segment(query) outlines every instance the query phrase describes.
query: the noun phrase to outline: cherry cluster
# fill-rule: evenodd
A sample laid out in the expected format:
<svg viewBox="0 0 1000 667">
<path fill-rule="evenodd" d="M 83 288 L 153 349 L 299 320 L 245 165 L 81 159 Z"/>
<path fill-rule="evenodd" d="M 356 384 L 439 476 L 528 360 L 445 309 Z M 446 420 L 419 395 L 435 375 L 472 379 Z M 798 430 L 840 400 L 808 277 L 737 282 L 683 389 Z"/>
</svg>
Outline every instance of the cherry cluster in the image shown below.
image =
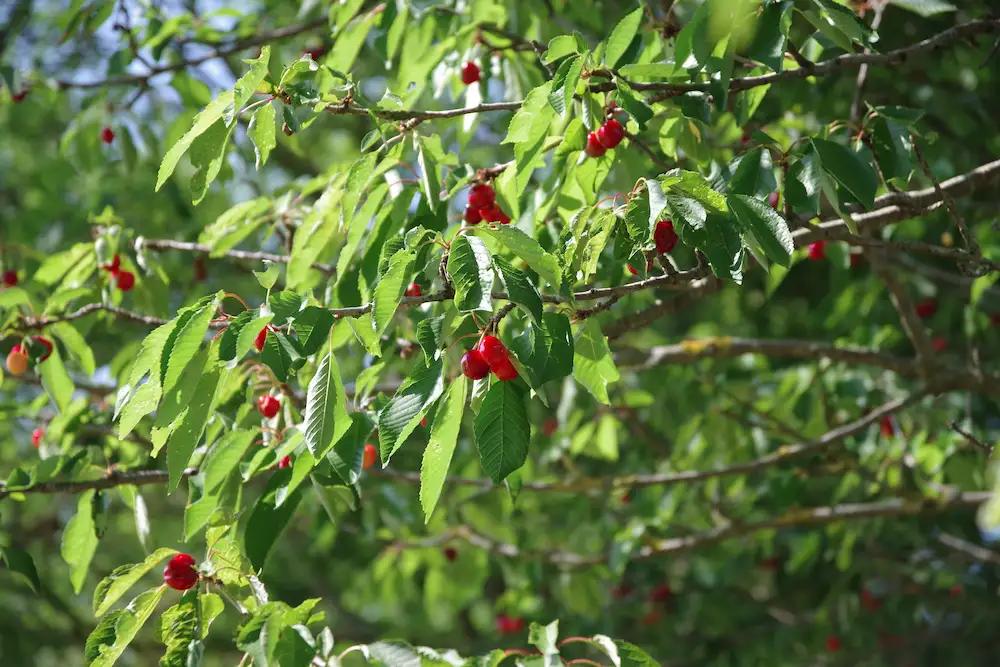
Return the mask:
<svg viewBox="0 0 1000 667">
<path fill-rule="evenodd" d="M 494 189 L 490 184 L 481 183 L 471 187 L 468 196 L 468 203 L 463 218 L 466 223 L 474 225 L 484 220 L 489 223 L 510 224 L 511 218 L 496 204 L 496 194 Z"/>
<path fill-rule="evenodd" d="M 129 271 L 121 269 L 121 257 L 116 253 L 109 264 L 105 264 L 101 268 L 109 273 L 119 290 L 123 292 L 127 292 L 131 290 L 135 283 L 135 277 L 133 273 Z"/>
<path fill-rule="evenodd" d="M 470 379 L 477 380 L 485 378 L 492 371 L 501 382 L 518 378 L 518 372 L 511 361 L 506 347 L 497 337 L 490 335 L 485 335 L 477 346 L 463 355 L 461 362 L 463 374 Z"/>
<path fill-rule="evenodd" d="M 612 149 L 619 145 L 625 136 L 625 130 L 620 122 L 612 118 L 607 120 L 596 132 L 589 133 L 584 151 L 588 157 L 597 158 L 603 156 L 608 149 Z"/>
</svg>

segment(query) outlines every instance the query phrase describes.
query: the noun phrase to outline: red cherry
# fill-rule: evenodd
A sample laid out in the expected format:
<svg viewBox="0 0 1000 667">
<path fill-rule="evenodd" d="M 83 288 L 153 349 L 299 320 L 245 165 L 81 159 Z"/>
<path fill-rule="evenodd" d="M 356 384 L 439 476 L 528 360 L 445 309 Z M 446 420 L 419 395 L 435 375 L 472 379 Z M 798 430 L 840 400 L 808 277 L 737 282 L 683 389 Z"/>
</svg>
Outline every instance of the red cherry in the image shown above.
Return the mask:
<svg viewBox="0 0 1000 667">
<path fill-rule="evenodd" d="M 164 582 L 170 587 L 176 590 L 188 590 L 197 584 L 200 575 L 194 567 L 195 561 L 193 557 L 187 554 L 179 554 L 170 560 L 164 570 Z"/>
<path fill-rule="evenodd" d="M 767 202 L 773 209 L 777 210 L 779 203 L 780 197 L 778 192 L 771 192 L 767 198 Z"/>
<path fill-rule="evenodd" d="M 2 282 L 5 286 L 12 287 L 16 286 L 18 283 L 18 273 L 14 270 L 4 270 L 2 276 Z"/>
<path fill-rule="evenodd" d="M 493 372 L 499 380 L 504 381 L 512 380 L 518 377 L 518 372 L 516 368 L 508 358 L 505 363 L 499 365 L 492 368 Z"/>
<path fill-rule="evenodd" d="M 995 313 L 990 316 L 990 320 L 993 325 L 1000 325 L 1000 312 L 996 313 Z"/>
<path fill-rule="evenodd" d="M 779 566 L 779 559 L 772 557 L 762 560 L 761 566 L 765 569 L 769 571 L 776 571 Z"/>
<path fill-rule="evenodd" d="M 954 598 L 961 597 L 963 593 L 963 589 L 961 585 L 955 584 L 950 589 L 950 597 Z"/>
<path fill-rule="evenodd" d="M 521 618 L 508 616 L 504 614 L 497 618 L 497 627 L 500 633 L 505 634 L 515 633 L 521 631 L 524 626 L 524 620 Z"/>
<path fill-rule="evenodd" d="M 860 600 L 862 605 L 867 610 L 871 612 L 877 611 L 881 605 L 881 600 L 875 596 L 869 591 L 866 589 L 861 590 Z"/>
<path fill-rule="evenodd" d="M 886 416 L 881 419 L 880 425 L 880 432 L 882 436 L 887 437 L 892 437 L 895 433 L 895 429 L 892 420 L 891 416 Z"/>
<path fill-rule="evenodd" d="M 461 359 L 461 365 L 463 373 L 466 377 L 475 380 L 484 378 L 490 373 L 490 367 L 488 363 L 477 349 L 473 349 L 466 352 Z"/>
<path fill-rule="evenodd" d="M 471 207 L 467 207 L 464 213 L 464 222 L 471 225 L 475 225 L 480 223 L 483 219 L 480 211 Z"/>
<path fill-rule="evenodd" d="M 946 350 L 948 345 L 947 340 L 942 337 L 936 337 L 931 341 L 932 347 L 935 352 L 942 352 Z"/>
<path fill-rule="evenodd" d="M 206 262 L 204 256 L 199 256 L 195 258 L 193 265 L 194 280 L 197 282 L 204 282 L 207 277 Z"/>
<path fill-rule="evenodd" d="M 618 599 L 624 598 L 630 596 L 633 592 L 633 588 L 625 584 L 621 584 L 611 589 L 610 593 L 613 598 Z"/>
<path fill-rule="evenodd" d="M 280 402 L 276 397 L 264 394 L 258 397 L 257 402 L 258 411 L 266 418 L 270 419 L 274 417 L 278 414 L 280 407 Z"/>
<path fill-rule="evenodd" d="M 456 549 L 452 547 L 446 547 L 443 551 L 444 556 L 448 561 L 453 562 L 457 559 L 458 553 Z"/>
<path fill-rule="evenodd" d="M 675 248 L 678 241 L 678 237 L 670 219 L 657 222 L 653 235 L 657 252 L 661 254 L 669 253 Z"/>
<path fill-rule="evenodd" d="M 45 428 L 39 427 L 34 429 L 31 436 L 32 443 L 35 448 L 39 447 L 44 437 L 45 433 Z"/>
<path fill-rule="evenodd" d="M 480 79 L 480 68 L 475 62 L 467 61 L 461 66 L 461 79 L 464 84 L 470 85 L 479 81 Z"/>
<path fill-rule="evenodd" d="M 834 653 L 838 652 L 841 648 L 841 641 L 839 637 L 835 635 L 830 635 L 825 639 L 826 648 L 829 653 Z"/>
<path fill-rule="evenodd" d="M 20 92 L 15 94 L 12 93 L 11 96 L 13 103 L 17 104 L 22 103 L 28 93 L 28 89 L 25 89 Z"/>
<path fill-rule="evenodd" d="M 496 200 L 496 194 L 494 188 L 488 184 L 478 184 L 471 187 L 468 196 L 468 206 L 472 208 L 479 209 L 487 208 L 494 204 Z"/>
<path fill-rule="evenodd" d="M 818 241 L 808 245 L 807 255 L 809 260 L 814 261 L 821 261 L 825 259 L 825 251 L 826 241 Z"/>
<path fill-rule="evenodd" d="M 543 423 L 542 427 L 542 431 L 545 436 L 550 437 L 555 433 L 558 428 L 558 419 L 554 417 L 548 417 Z"/>
<path fill-rule="evenodd" d="M 609 119 L 597 130 L 596 135 L 600 145 L 606 149 L 612 149 L 622 142 L 625 135 L 625 130 L 621 123 L 614 119 Z"/>
<path fill-rule="evenodd" d="M 855 268 L 861 265 L 863 261 L 863 256 L 859 253 L 850 253 L 850 264 L 851 268 Z"/>
<path fill-rule="evenodd" d="M 934 315 L 937 309 L 937 304 L 936 300 L 932 298 L 928 298 L 918 302 L 915 306 L 916 314 L 922 319 L 928 318 Z"/>
<path fill-rule="evenodd" d="M 39 363 L 43 362 L 48 359 L 51 355 L 53 350 L 53 346 L 52 342 L 48 339 L 40 336 L 31 336 L 34 340 L 45 348 L 46 348 L 46 352 L 40 357 L 38 361 Z"/>
<path fill-rule="evenodd" d="M 427 424 L 426 423 L 426 417 L 425 417 L 421 419 L 420 425 L 422 428 L 426 428 Z"/>
<path fill-rule="evenodd" d="M 101 268 L 106 271 L 107 271 L 113 275 L 117 275 L 120 271 L 121 261 L 120 255 L 116 253 L 113 256 L 112 261 L 108 264 L 102 266 Z"/>
<path fill-rule="evenodd" d="M 592 132 L 588 134 L 586 146 L 584 151 L 587 156 L 593 158 L 598 158 L 604 155 L 607 149 L 601 144 L 596 133 Z"/>
<path fill-rule="evenodd" d="M 290 456 L 286 456 L 281 459 L 278 465 L 278 469 L 284 469 L 290 467 L 292 463 Z"/>
<path fill-rule="evenodd" d="M 128 292 L 134 287 L 135 277 L 133 273 L 128 271 L 119 271 L 116 275 L 116 284 L 119 290 L 123 292 Z"/>
<path fill-rule="evenodd" d="M 672 590 L 667 584 L 661 584 L 652 590 L 649 596 L 649 601 L 660 602 L 668 600 L 672 595 Z"/>
<path fill-rule="evenodd" d="M 420 286 L 416 283 L 411 283 L 407 288 L 405 294 L 408 297 L 418 297 L 422 296 L 422 291 Z"/>
<path fill-rule="evenodd" d="M 363 461 L 362 463 L 363 469 L 368 469 L 377 462 L 378 454 L 376 447 L 370 443 L 365 446 L 363 453 Z"/>
<path fill-rule="evenodd" d="M 321 46 L 317 46 L 303 51 L 303 55 L 309 55 L 311 59 L 317 61 L 324 55 L 326 51 L 325 47 Z"/>
<path fill-rule="evenodd" d="M 748 144 L 751 140 L 751 136 L 748 132 L 744 132 L 741 137 L 740 143 L 744 145 Z"/>
<path fill-rule="evenodd" d="M 512 220 L 506 213 L 502 211 L 496 203 L 489 206 L 478 211 L 482 219 L 488 222 L 496 222 L 502 224 L 507 224 Z"/>
<path fill-rule="evenodd" d="M 662 611 L 657 608 L 652 608 L 643 616 L 642 621 L 643 625 L 648 626 L 652 626 L 658 624 L 662 619 Z"/>
<path fill-rule="evenodd" d="M 115 135 L 113 131 L 109 126 L 102 128 L 100 136 L 102 141 L 106 144 L 110 144 L 114 141 Z"/>
<path fill-rule="evenodd" d="M 507 349 L 502 342 L 497 337 L 490 335 L 485 335 L 476 348 L 492 369 L 509 362 Z"/>
<path fill-rule="evenodd" d="M 637 275 L 637 271 L 635 269 L 631 264 L 627 264 L 627 269 L 633 276 Z"/>
<path fill-rule="evenodd" d="M 254 345 L 258 352 L 262 352 L 265 345 L 268 331 L 277 331 L 272 325 L 268 325 L 258 333 L 254 340 Z"/>
</svg>

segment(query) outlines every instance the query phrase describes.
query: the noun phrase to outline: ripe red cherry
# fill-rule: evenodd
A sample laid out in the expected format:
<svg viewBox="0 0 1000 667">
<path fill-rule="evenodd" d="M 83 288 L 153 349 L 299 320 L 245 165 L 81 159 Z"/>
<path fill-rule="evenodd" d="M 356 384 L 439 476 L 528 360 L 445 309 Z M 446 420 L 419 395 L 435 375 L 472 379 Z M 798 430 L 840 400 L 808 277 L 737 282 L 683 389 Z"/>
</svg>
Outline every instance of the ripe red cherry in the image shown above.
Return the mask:
<svg viewBox="0 0 1000 667">
<path fill-rule="evenodd" d="M 851 268 L 855 268 L 861 265 L 863 261 L 863 256 L 859 253 L 850 253 L 850 264 Z"/>
<path fill-rule="evenodd" d="M 290 467 L 292 463 L 290 456 L 284 456 L 280 461 L 278 465 L 278 469 L 284 469 Z"/>
<path fill-rule="evenodd" d="M 841 641 L 839 637 L 835 635 L 830 635 L 825 639 L 826 648 L 829 653 L 834 653 L 838 652 L 841 648 Z"/>
<path fill-rule="evenodd" d="M 5 286 L 12 287 L 16 286 L 18 283 L 18 276 L 16 271 L 12 270 L 4 270 L 2 276 L 2 282 Z"/>
<path fill-rule="evenodd" d="M 31 437 L 33 446 L 35 447 L 39 447 L 44 437 L 45 433 L 45 428 L 39 427 L 33 430 Z"/>
<path fill-rule="evenodd" d="M 928 298 L 918 302 L 915 307 L 918 317 L 925 319 L 935 315 L 937 308 L 937 304 L 936 300 L 932 298 Z"/>
<path fill-rule="evenodd" d="M 661 584 L 652 590 L 649 596 L 650 601 L 659 602 L 668 600 L 672 595 L 672 590 L 667 584 Z"/>
<path fill-rule="evenodd" d="M 490 206 L 482 209 L 479 212 L 482 219 L 488 222 L 496 222 L 502 224 L 509 224 L 511 218 L 495 203 Z"/>
<path fill-rule="evenodd" d="M 492 368 L 493 372 L 499 380 L 504 381 L 512 380 L 518 377 L 518 371 L 511 361 L 507 358 L 506 362 Z"/>
<path fill-rule="evenodd" d="M 648 273 L 652 270 L 653 266 L 653 261 L 648 259 L 646 263 L 646 272 Z M 633 275 L 637 275 L 637 270 L 629 264 L 627 264 L 627 268 L 629 272 Z"/>
<path fill-rule="evenodd" d="M 947 340 L 942 337 L 936 337 L 931 341 L 932 347 L 935 352 L 942 352 L 946 350 L 948 345 Z"/>
<path fill-rule="evenodd" d="M 768 195 L 767 200 L 768 204 L 774 209 L 777 210 L 779 203 L 780 197 L 778 192 L 773 192 Z"/>
<path fill-rule="evenodd" d="M 515 633 L 521 631 L 524 626 L 524 619 L 517 617 L 511 617 L 505 614 L 502 614 L 497 619 L 497 628 L 500 633 L 505 634 Z"/>
<path fill-rule="evenodd" d="M 479 224 L 483 219 L 479 209 L 475 209 L 467 206 L 463 218 L 465 223 L 472 225 Z"/>
<path fill-rule="evenodd" d="M 497 337 L 490 335 L 485 335 L 476 348 L 492 369 L 496 368 L 508 362 L 509 360 L 507 349 L 501 341 Z"/>
<path fill-rule="evenodd" d="M 825 251 L 826 241 L 818 241 L 808 245 L 807 255 L 809 260 L 814 261 L 821 261 L 825 259 Z"/>
<path fill-rule="evenodd" d="M 363 461 L 362 463 L 363 469 L 368 469 L 376 463 L 378 457 L 378 453 L 376 447 L 370 443 L 365 446 L 363 453 Z"/>
<path fill-rule="evenodd" d="M 477 349 L 473 349 L 466 352 L 462 357 L 461 364 L 463 374 L 470 379 L 477 380 L 484 378 L 490 373 L 490 366 Z"/>
<path fill-rule="evenodd" d="M 25 89 L 20 92 L 15 94 L 12 93 L 11 96 L 13 103 L 17 104 L 22 103 L 25 98 L 29 90 Z"/>
<path fill-rule="evenodd" d="M 475 62 L 467 61 L 461 66 L 461 79 L 464 84 L 470 85 L 479 81 L 480 79 L 480 68 Z"/>
<path fill-rule="evenodd" d="M 452 547 L 446 547 L 443 551 L 444 556 L 448 561 L 453 562 L 457 559 L 458 554 L 456 549 Z"/>
<path fill-rule="evenodd" d="M 416 283 L 411 283 L 407 288 L 405 294 L 408 297 L 417 297 L 422 296 L 422 291 L 420 286 Z"/>
<path fill-rule="evenodd" d="M 614 119 L 609 119 L 597 130 L 596 135 L 601 146 L 606 149 L 613 149 L 622 141 L 625 135 L 625 130 L 621 123 Z"/>
<path fill-rule="evenodd" d="M 110 127 L 104 127 L 101 131 L 101 140 L 106 144 L 110 144 L 114 141 L 115 135 L 113 131 Z"/>
<path fill-rule="evenodd" d="M 468 196 L 468 206 L 472 208 L 479 209 L 487 208 L 494 204 L 496 199 L 496 194 L 494 188 L 488 184 L 478 184 L 471 187 Z"/>
<path fill-rule="evenodd" d="M 38 361 L 39 363 L 43 362 L 48 359 L 51 355 L 53 350 L 53 346 L 52 342 L 48 339 L 44 337 L 38 336 L 33 336 L 32 338 L 46 349 L 46 352 L 40 357 Z"/>
<path fill-rule="evenodd" d="M 740 139 L 741 144 L 745 145 L 749 143 L 751 139 L 749 132 L 744 132 L 741 137 L 741 141 Z"/>
<path fill-rule="evenodd" d="M 309 55 L 311 59 L 317 61 L 324 55 L 326 51 L 325 47 L 321 46 L 317 46 L 303 51 L 303 55 Z"/>
<path fill-rule="evenodd" d="M 891 417 L 885 415 L 882 419 L 880 423 L 880 432 L 882 436 L 887 437 L 892 437 L 895 433 L 894 426 Z"/>
<path fill-rule="evenodd" d="M 128 292 L 134 287 L 135 277 L 133 273 L 128 271 L 119 271 L 116 275 L 116 284 L 119 290 L 123 292 Z"/>
<path fill-rule="evenodd" d="M 187 554 L 178 554 L 169 561 L 164 570 L 164 582 L 170 587 L 176 590 L 188 590 L 197 584 L 199 577 L 199 573 L 194 569 L 195 562 L 194 558 Z"/>
<path fill-rule="evenodd" d="M 592 132 L 588 134 L 586 146 L 584 151 L 587 156 L 593 158 L 598 158 L 604 155 L 607 149 L 601 144 L 596 133 Z"/>
<path fill-rule="evenodd" d="M 272 325 L 268 325 L 258 333 L 254 340 L 254 345 L 258 352 L 262 352 L 265 345 L 268 331 L 277 331 Z"/>
<path fill-rule="evenodd" d="M 258 397 L 257 402 L 258 411 L 266 418 L 270 419 L 274 417 L 278 414 L 280 407 L 280 402 L 276 397 L 264 394 Z"/>
<path fill-rule="evenodd" d="M 669 253 L 675 248 L 678 241 L 678 237 L 670 219 L 657 222 L 653 235 L 657 252 L 661 254 Z"/>
<path fill-rule="evenodd" d="M 543 423 L 542 427 L 542 431 L 545 436 L 550 437 L 555 433 L 558 428 L 558 419 L 554 417 L 548 417 Z"/>
<path fill-rule="evenodd" d="M 107 271 L 113 275 L 117 275 L 120 271 L 121 261 L 120 255 L 116 253 L 113 256 L 112 261 L 108 264 L 102 266 L 101 268 L 106 271 Z"/>
</svg>

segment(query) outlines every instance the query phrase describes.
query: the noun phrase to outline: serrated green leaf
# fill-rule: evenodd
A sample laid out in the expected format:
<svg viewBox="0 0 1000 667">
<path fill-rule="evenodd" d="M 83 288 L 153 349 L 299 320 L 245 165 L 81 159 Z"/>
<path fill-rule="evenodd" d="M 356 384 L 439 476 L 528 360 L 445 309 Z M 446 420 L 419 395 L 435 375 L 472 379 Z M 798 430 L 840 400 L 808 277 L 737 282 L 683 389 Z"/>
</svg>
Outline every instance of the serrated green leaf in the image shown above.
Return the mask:
<svg viewBox="0 0 1000 667">
<path fill-rule="evenodd" d="M 597 320 L 593 317 L 585 320 L 578 331 L 574 342 L 573 373 L 574 378 L 602 403 L 608 405 L 610 401 L 607 389 L 608 385 L 615 382 L 620 378 L 605 337 Z"/>
<path fill-rule="evenodd" d="M 643 9 L 640 7 L 631 12 L 618 22 L 608 38 L 604 54 L 604 63 L 609 68 L 615 68 L 629 47 L 638 32 L 643 16 Z"/>
<path fill-rule="evenodd" d="M 380 338 L 391 322 L 410 282 L 415 256 L 414 252 L 407 250 L 401 250 L 394 255 L 386 271 L 380 278 L 375 288 L 372 303 L 372 317 L 375 336 Z"/>
<path fill-rule="evenodd" d="M 194 392 L 189 401 L 184 415 L 179 425 L 171 434 L 167 442 L 168 492 L 174 490 L 180 481 L 193 453 L 199 444 L 214 406 L 217 390 L 228 371 L 217 366 L 207 368 L 201 377 Z"/>
<path fill-rule="evenodd" d="M 306 402 L 304 435 L 307 447 L 315 459 L 320 459 L 335 445 L 351 426 L 351 420 L 347 412 L 346 394 L 342 382 L 338 365 L 331 347 L 320 363 L 309 385 Z"/>
<path fill-rule="evenodd" d="M 208 188 L 218 175 L 224 161 L 226 150 L 233 126 L 228 127 L 220 120 L 209 128 L 192 142 L 189 152 L 191 163 L 195 170 L 191 178 L 192 203 L 197 206 L 206 196 Z"/>
<path fill-rule="evenodd" d="M 910 153 L 912 148 L 912 144 L 909 132 L 899 124 L 887 117 L 879 116 L 874 119 L 871 136 L 872 148 L 884 178 L 889 179 L 897 179 L 905 184 L 909 177 L 913 167 Z"/>
<path fill-rule="evenodd" d="M 511 348 L 526 371 L 526 380 L 531 387 L 537 388 L 545 383 L 560 379 L 573 373 L 574 343 L 569 318 L 562 313 L 545 312 L 542 317 L 541 326 L 529 323 L 523 334 L 512 340 Z"/>
<path fill-rule="evenodd" d="M 627 82 L 622 78 L 616 76 L 615 81 L 616 89 L 614 94 L 614 98 L 621 108 L 625 110 L 638 124 L 640 131 L 644 131 L 648 122 L 653 118 L 654 112 Z"/>
<path fill-rule="evenodd" d="M 841 145 L 826 140 L 812 139 L 811 143 L 815 150 L 823 170 L 838 183 L 842 186 L 868 210 L 873 208 L 878 182 L 873 168 L 858 155 Z"/>
<path fill-rule="evenodd" d="M 791 255 L 794 250 L 794 242 L 786 222 L 769 204 L 756 198 L 740 194 L 733 194 L 728 197 L 728 202 L 737 222 L 755 239 L 768 258 L 786 268 L 790 267 Z"/>
<path fill-rule="evenodd" d="M 71 581 L 73 585 L 74 592 L 78 594 L 81 590 L 91 561 L 96 550 L 98 542 L 93 515 L 94 489 L 83 492 L 78 500 L 76 513 L 67 526 L 63 533 L 61 548 L 61 554 L 64 561 L 71 566 Z"/>
<path fill-rule="evenodd" d="M 422 459 L 419 496 L 425 517 L 425 524 L 429 522 L 441 494 L 450 464 L 454 453 L 461 424 L 467 395 L 467 378 L 461 377 L 452 383 L 444 400 L 440 402 L 433 420 L 430 437 Z"/>
<path fill-rule="evenodd" d="M 155 188 L 157 192 L 174 171 L 180 158 L 191 146 L 194 141 L 221 119 L 227 108 L 232 106 L 234 98 L 232 91 L 224 91 L 203 110 L 195 116 L 192 126 L 166 153 L 159 168 Z"/>
<path fill-rule="evenodd" d="M 227 433 L 213 445 L 206 458 L 199 468 L 204 475 L 203 492 L 209 494 L 217 490 L 226 480 L 239 463 L 255 439 L 257 434 L 253 431 L 238 430 Z"/>
<path fill-rule="evenodd" d="M 524 272 L 516 268 L 507 260 L 499 256 L 493 256 L 492 261 L 509 296 L 511 301 L 524 309 L 531 317 L 534 322 L 540 323 L 542 315 L 542 303 L 540 294 Z"/>
<path fill-rule="evenodd" d="M 159 667 L 193 667 L 191 659 L 195 658 L 197 664 L 197 656 L 191 654 L 197 652 L 197 640 L 199 621 L 199 602 L 197 589 L 192 589 L 185 592 L 178 603 L 164 611 L 161 617 L 161 639 L 167 648 L 159 662 Z"/>
<path fill-rule="evenodd" d="M 766 65 L 774 71 L 780 73 L 783 69 L 783 64 L 788 34 L 790 28 L 792 3 L 788 2 L 774 2 L 765 6 L 758 19 L 754 37 L 747 50 L 747 54 L 750 58 Z"/>
<path fill-rule="evenodd" d="M 444 316 L 439 316 L 425 319 L 418 323 L 416 337 L 418 343 L 423 351 L 426 365 L 440 357 L 444 341 L 442 337 L 444 326 Z"/>
<path fill-rule="evenodd" d="M 491 254 L 481 239 L 463 234 L 452 243 L 447 264 L 447 270 L 452 279 L 455 291 L 455 306 L 461 311 L 492 311 L 492 293 L 494 274 L 491 259 Z"/>
<path fill-rule="evenodd" d="M 144 576 L 165 559 L 178 554 L 176 550 L 168 548 L 160 548 L 138 563 L 119 566 L 100 582 L 94 592 L 92 605 L 95 616 L 101 617 L 110 610 L 111 606 Z"/>
<path fill-rule="evenodd" d="M 899 6 L 926 18 L 942 13 L 956 11 L 957 7 L 951 3 L 940 0 L 888 0 L 888 4 Z"/>
<path fill-rule="evenodd" d="M 351 421 L 349 429 L 329 452 L 327 458 L 337 475 L 346 485 L 351 486 L 358 483 L 361 475 L 363 460 L 363 451 L 374 429 L 374 423 L 367 413 L 359 411 L 348 414 Z"/>
<path fill-rule="evenodd" d="M 70 405 L 74 389 L 74 385 L 72 380 L 65 368 L 58 347 L 55 347 L 46 361 L 37 365 L 37 372 L 41 378 L 42 386 L 60 412 L 65 412 Z"/>
<path fill-rule="evenodd" d="M 475 437 L 483 468 L 493 482 L 499 484 L 509 475 L 523 466 L 527 458 L 530 429 L 527 414 L 527 396 L 521 384 L 516 381 L 495 381 L 484 397 L 474 424 Z"/>
<path fill-rule="evenodd" d="M 291 519 L 294 514 L 302 495 L 301 487 L 285 498 L 278 507 L 277 495 L 287 484 L 293 471 L 287 469 L 280 469 L 270 474 L 266 488 L 251 510 L 244 533 L 245 552 L 255 570 L 261 570 L 272 547 Z"/>
<path fill-rule="evenodd" d="M 271 152 L 277 144 L 276 139 L 276 113 L 274 107 L 271 103 L 266 103 L 254 111 L 247 131 L 255 149 L 255 168 L 259 170 L 267 161 Z"/>
<path fill-rule="evenodd" d="M 289 290 L 299 290 L 306 282 L 312 270 L 312 265 L 329 242 L 340 224 L 342 197 L 345 191 L 346 174 L 333 179 L 313 206 L 294 235 L 289 261 L 286 270 L 286 285 Z"/>
<path fill-rule="evenodd" d="M 8 569 L 13 573 L 19 575 L 24 582 L 37 594 L 41 589 L 41 582 L 33 560 L 30 554 L 26 551 L 12 545 L 9 545 L 4 547 L 0 547 L 0 553 Z"/>
<path fill-rule="evenodd" d="M 105 617 L 87 640 L 85 654 L 89 662 L 89 667 L 110 667 L 116 663 L 135 636 L 155 610 L 166 589 L 166 584 L 137 595 L 125 609 Z"/>
<path fill-rule="evenodd" d="M 443 365 L 440 359 L 427 366 L 423 364 L 416 364 L 409 377 L 404 381 L 385 407 L 379 412 L 378 423 L 381 462 L 385 465 L 419 423 L 426 411 L 443 392 Z"/>
<path fill-rule="evenodd" d="M 66 348 L 78 362 L 81 368 L 87 376 L 92 376 L 96 370 L 96 366 L 93 353 L 82 334 L 69 322 L 58 322 L 49 326 L 48 330 L 64 344 Z"/>
<path fill-rule="evenodd" d="M 232 125 L 238 114 L 259 88 L 267 75 L 270 56 L 270 46 L 264 44 L 261 48 L 258 58 L 243 61 L 251 66 L 236 82 L 233 91 L 233 103 L 223 116 L 224 121 L 227 126 Z"/>
<path fill-rule="evenodd" d="M 484 232 L 491 235 L 528 265 L 544 280 L 557 290 L 561 287 L 562 275 L 562 269 L 557 258 L 543 249 L 537 241 L 519 229 L 510 225 L 501 225 L 494 229 L 485 229 Z"/>
</svg>

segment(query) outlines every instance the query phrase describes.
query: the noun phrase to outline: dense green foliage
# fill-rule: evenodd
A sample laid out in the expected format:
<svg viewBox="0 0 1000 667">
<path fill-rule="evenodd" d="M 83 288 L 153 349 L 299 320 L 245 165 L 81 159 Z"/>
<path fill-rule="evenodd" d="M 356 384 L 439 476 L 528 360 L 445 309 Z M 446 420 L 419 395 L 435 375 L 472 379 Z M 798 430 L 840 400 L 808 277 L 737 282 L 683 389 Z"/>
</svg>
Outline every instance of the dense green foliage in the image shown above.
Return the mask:
<svg viewBox="0 0 1000 667">
<path fill-rule="evenodd" d="M 0 12 L 0 352 L 6 360 L 0 379 L 0 663 L 7 665 L 281 666 L 556 665 L 995 665 L 999 556 L 987 539 L 1000 522 L 990 461 L 1000 387 L 1000 232 L 995 191 L 1000 178 L 1000 23 L 991 2 L 783 0 L 460 0 L 172 2 L 12 0 Z M 512 365 L 462 372 L 462 358 L 488 332 L 504 341 Z M 466 207 L 471 187 L 489 183 L 498 207 Z M 196 581 L 177 553 L 193 555 L 201 578 Z"/>
</svg>

